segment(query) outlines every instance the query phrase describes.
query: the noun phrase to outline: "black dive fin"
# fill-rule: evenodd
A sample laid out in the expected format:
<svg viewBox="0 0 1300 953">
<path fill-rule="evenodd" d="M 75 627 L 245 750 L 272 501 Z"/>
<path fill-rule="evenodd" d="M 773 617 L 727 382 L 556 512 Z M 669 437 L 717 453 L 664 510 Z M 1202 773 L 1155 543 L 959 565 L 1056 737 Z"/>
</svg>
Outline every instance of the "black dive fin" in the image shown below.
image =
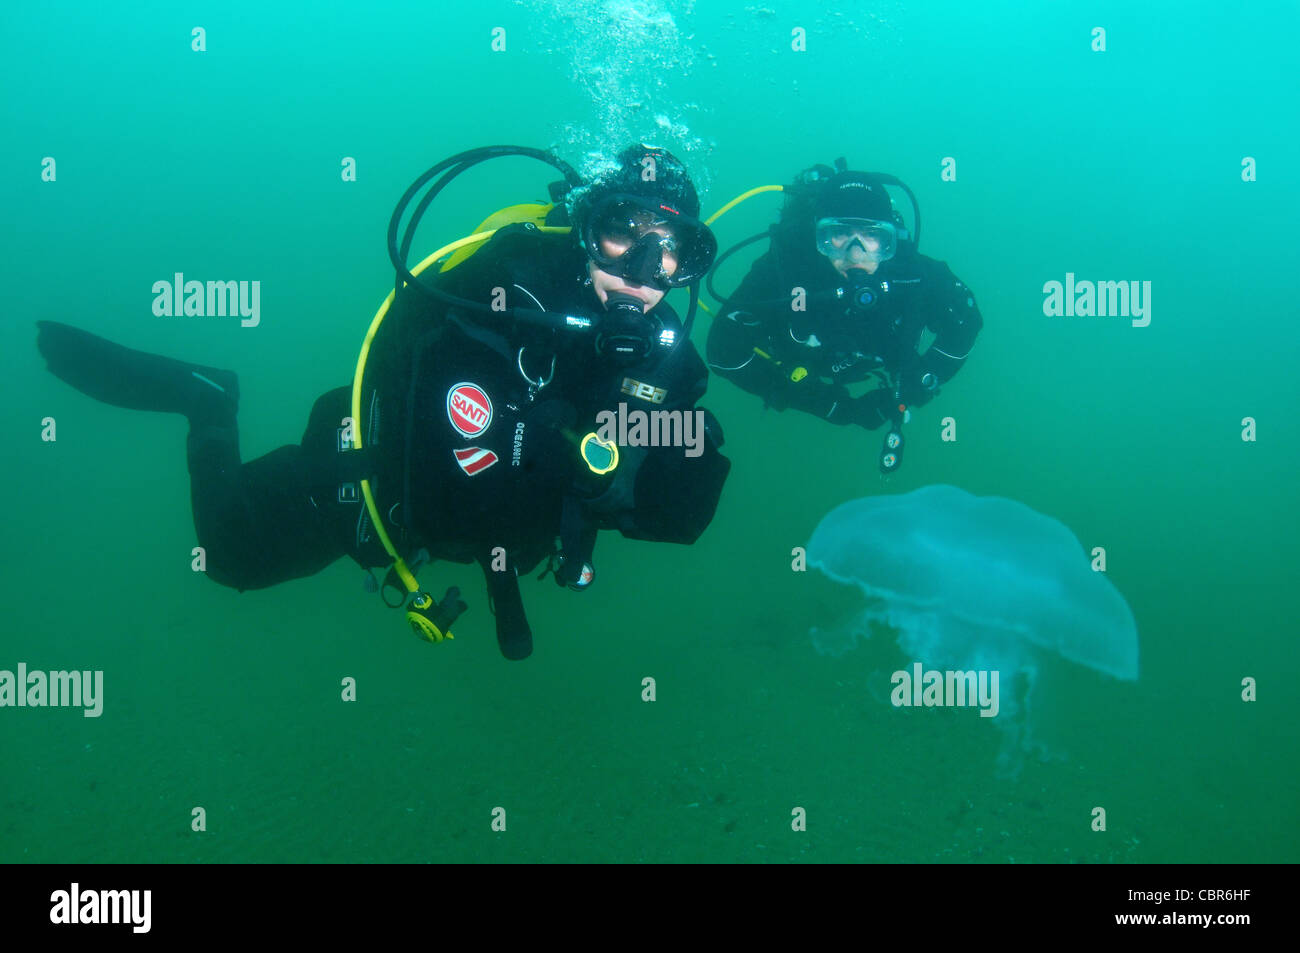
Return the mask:
<svg viewBox="0 0 1300 953">
<path fill-rule="evenodd" d="M 87 332 L 58 322 L 38 321 L 37 345 L 52 373 L 82 393 L 103 402 L 128 409 L 180 413 L 195 421 L 208 421 L 233 417 L 238 405 L 238 380 L 233 372 L 192 364 L 126 348 Z"/>
<path fill-rule="evenodd" d="M 491 569 L 485 560 L 482 564 L 493 611 L 496 617 L 497 638 L 500 650 L 504 657 L 511 660 L 521 660 L 531 655 L 533 644 L 532 632 L 526 617 L 516 575 L 513 569 L 498 572 Z"/>
</svg>

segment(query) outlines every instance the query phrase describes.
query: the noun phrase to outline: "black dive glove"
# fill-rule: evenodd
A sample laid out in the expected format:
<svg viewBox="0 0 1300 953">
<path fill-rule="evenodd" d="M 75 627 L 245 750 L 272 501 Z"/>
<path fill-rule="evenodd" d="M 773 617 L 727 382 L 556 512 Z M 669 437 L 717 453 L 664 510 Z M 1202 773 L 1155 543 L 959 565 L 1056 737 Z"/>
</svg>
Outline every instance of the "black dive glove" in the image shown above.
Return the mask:
<svg viewBox="0 0 1300 953">
<path fill-rule="evenodd" d="M 846 389 L 840 388 L 844 390 L 843 398 L 826 418 L 833 423 L 855 425 L 871 430 L 877 429 L 891 418 L 895 409 L 893 392 L 883 389 L 875 389 L 856 398 L 850 397 Z"/>
<path fill-rule="evenodd" d="M 919 360 L 910 365 L 900 376 L 900 391 L 903 402 L 910 407 L 917 407 L 929 402 L 939 392 L 939 382 L 936 374 L 924 368 Z"/>
</svg>

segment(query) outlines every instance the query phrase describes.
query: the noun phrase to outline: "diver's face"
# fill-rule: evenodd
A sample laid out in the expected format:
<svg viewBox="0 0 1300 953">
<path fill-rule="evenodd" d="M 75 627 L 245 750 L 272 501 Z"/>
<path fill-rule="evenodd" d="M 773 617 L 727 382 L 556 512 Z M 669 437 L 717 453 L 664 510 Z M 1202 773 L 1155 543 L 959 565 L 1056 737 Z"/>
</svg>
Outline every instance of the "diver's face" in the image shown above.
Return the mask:
<svg viewBox="0 0 1300 953">
<path fill-rule="evenodd" d="M 617 259 L 626 253 L 636 241 L 648 232 L 652 232 L 664 239 L 661 249 L 663 272 L 670 277 L 677 269 L 678 263 L 672 231 L 667 226 L 639 227 L 634 230 L 617 230 L 601 233 L 599 240 L 601 253 L 610 259 Z M 602 270 L 593 261 L 589 261 L 588 266 L 595 292 L 602 306 L 606 306 L 610 293 L 619 293 L 629 295 L 643 302 L 643 311 L 649 311 L 659 304 L 665 295 L 664 291 L 652 285 L 644 285 Z"/>
</svg>

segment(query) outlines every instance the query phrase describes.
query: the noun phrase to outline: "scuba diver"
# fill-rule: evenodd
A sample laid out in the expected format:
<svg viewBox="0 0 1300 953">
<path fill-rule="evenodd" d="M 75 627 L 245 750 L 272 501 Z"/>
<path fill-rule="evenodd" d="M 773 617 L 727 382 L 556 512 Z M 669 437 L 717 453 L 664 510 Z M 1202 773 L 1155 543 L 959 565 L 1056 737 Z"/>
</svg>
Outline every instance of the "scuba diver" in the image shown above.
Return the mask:
<svg viewBox="0 0 1300 953">
<path fill-rule="evenodd" d="M 330 391 L 317 399 L 301 442 L 242 464 L 237 431 L 238 383 L 234 373 L 135 351 L 61 323 L 39 321 L 38 346 L 53 374 L 92 398 L 131 409 L 182 413 L 190 423 L 187 445 L 194 523 L 209 577 L 242 592 L 313 574 L 346 554 L 368 570 L 392 564 L 384 583 L 368 580 L 426 641 L 441 642 L 466 605 L 453 587 L 440 601 L 419 586 L 414 574 L 421 563 L 438 559 L 482 565 L 503 656 L 518 660 L 531 654 L 532 640 L 516 577 L 543 562 L 558 584 L 582 591 L 594 582 L 593 551 L 599 529 L 616 529 L 632 539 L 692 544 L 711 521 L 731 463 L 717 451 L 724 439 L 715 418 L 695 405 L 705 392 L 708 371 L 688 338 L 699 287 L 716 254 L 716 241 L 699 219 L 699 197 L 682 163 L 661 148 L 639 145 L 620 153 L 612 169 L 588 184 L 551 153 L 515 146 L 494 146 L 458 154 L 431 168 L 407 190 L 389 222 L 388 245 L 397 272 L 395 286 L 370 326 L 351 386 Z M 406 264 L 414 232 L 433 198 L 468 167 L 498 156 L 524 156 L 547 162 L 564 176 L 550 187 L 552 203 L 514 206 L 492 215 L 474 234 L 438 250 L 413 269 Z M 699 415 L 704 431 L 693 454 L 672 446 L 622 446 L 596 428 L 597 419 L 622 402 Z M 663 300 L 668 289 L 689 287 L 691 308 L 684 322 Z M 399 245 L 399 224 L 418 191 L 441 174 L 414 211 Z"/>
<path fill-rule="evenodd" d="M 784 191 L 785 201 L 779 224 L 732 247 L 720 257 L 708 279 L 709 291 L 723 303 L 708 336 L 707 356 L 710 367 L 777 410 L 795 408 L 839 425 L 856 425 L 872 430 L 890 424 L 879 461 L 882 474 L 898 467 L 903 449 L 902 425 L 910 416 L 909 408 L 927 403 L 961 369 L 983 324 L 972 293 L 942 262 L 919 254 L 920 209 L 910 189 L 894 176 L 849 170 L 841 157 L 833 169 L 821 164 L 802 172 L 792 186 L 766 186 L 746 193 L 710 219 L 710 223 L 733 205 L 761 191 Z M 723 296 L 714 290 L 713 279 L 719 266 L 736 250 L 770 236 L 769 250 L 757 259 L 735 293 Z M 886 187 L 900 188 L 911 201 L 914 225 L 909 231 Z M 854 396 L 848 386 L 869 381 L 878 385 Z M 925 330 L 935 335 L 927 350 L 917 354 Z"/>
</svg>

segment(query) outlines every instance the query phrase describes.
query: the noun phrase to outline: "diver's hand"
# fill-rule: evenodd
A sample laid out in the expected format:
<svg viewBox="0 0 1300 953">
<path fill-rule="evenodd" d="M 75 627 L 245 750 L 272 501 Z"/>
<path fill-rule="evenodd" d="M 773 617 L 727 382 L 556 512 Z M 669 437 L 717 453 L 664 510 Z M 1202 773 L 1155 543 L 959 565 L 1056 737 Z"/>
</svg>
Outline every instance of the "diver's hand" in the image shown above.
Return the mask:
<svg viewBox="0 0 1300 953">
<path fill-rule="evenodd" d="M 825 410 L 821 413 L 827 421 L 840 425 L 850 424 L 854 422 L 852 411 L 853 399 L 846 387 L 840 384 L 820 384 L 824 388 Z"/>
<path fill-rule="evenodd" d="M 900 378 L 900 391 L 903 403 L 909 406 L 922 406 L 939 393 L 939 382 L 937 376 L 932 372 L 924 370 L 918 362 L 903 372 Z"/>
<path fill-rule="evenodd" d="M 892 393 L 884 389 L 875 389 L 855 398 L 850 397 L 845 390 L 845 401 L 839 403 L 833 414 L 827 417 L 833 422 L 856 425 L 874 431 L 892 417 L 894 410 L 894 398 Z"/>
</svg>

